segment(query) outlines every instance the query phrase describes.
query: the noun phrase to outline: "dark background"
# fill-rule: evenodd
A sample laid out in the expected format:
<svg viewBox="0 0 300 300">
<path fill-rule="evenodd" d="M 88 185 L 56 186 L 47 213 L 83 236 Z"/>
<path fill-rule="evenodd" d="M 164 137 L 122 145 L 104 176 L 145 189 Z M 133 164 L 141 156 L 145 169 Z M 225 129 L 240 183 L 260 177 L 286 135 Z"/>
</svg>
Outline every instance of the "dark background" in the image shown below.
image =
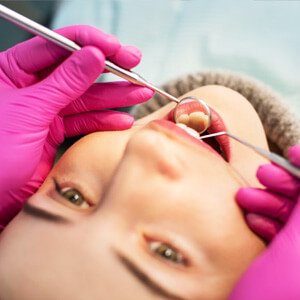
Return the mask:
<svg viewBox="0 0 300 300">
<path fill-rule="evenodd" d="M 35 21 L 39 23 L 44 25 L 49 26 L 52 19 L 53 15 L 59 4 L 60 0 L 56 0 L 30 1 L 32 0 L 14 1 L 9 0 L 7 1 L 0 1 L 0 5 L 1 4 L 14 10 Z M 0 17 L 0 51 L 6 50 L 11 47 L 20 42 L 32 37 L 32 35 L 5 20 Z"/>
</svg>

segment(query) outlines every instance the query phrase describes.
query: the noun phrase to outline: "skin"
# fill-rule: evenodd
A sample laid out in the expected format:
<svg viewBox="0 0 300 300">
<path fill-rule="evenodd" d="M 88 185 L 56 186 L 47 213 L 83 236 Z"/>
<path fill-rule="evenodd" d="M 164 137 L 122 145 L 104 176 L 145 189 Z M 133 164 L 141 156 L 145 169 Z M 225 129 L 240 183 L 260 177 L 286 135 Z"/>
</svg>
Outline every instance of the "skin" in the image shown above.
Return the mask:
<svg viewBox="0 0 300 300">
<path fill-rule="evenodd" d="M 101 132 L 88 135 L 77 142 L 62 157 L 38 192 L 28 200 L 31 205 L 57 214 L 67 220 L 44 220 L 22 212 L 15 218 L 2 234 L 0 240 L 0 300 L 60 299 L 226 299 L 234 284 L 253 259 L 264 249 L 264 243 L 247 227 L 242 212 L 234 201 L 235 194 L 240 187 L 248 184 L 258 186 L 255 176 L 257 166 L 267 161 L 231 139 L 232 158 L 229 164 L 208 150 L 178 135 L 168 133 L 161 127 L 151 124 L 146 125 L 150 120 L 164 117 L 175 105 L 171 103 L 155 113 L 137 121 L 132 129 L 120 132 Z M 187 94 L 203 99 L 222 116 L 228 130 L 254 144 L 267 149 L 266 139 L 258 116 L 246 99 L 232 90 L 218 86 L 205 86 Z M 145 286 L 127 270 L 131 268 L 128 263 L 124 265 L 124 257 L 132 262 L 157 284 L 169 291 L 169 296 L 163 296 Z M 64 189 L 76 188 L 90 204 L 79 207 L 71 203 L 54 189 L 53 176 Z M 150 247 L 155 242 L 167 243 L 183 256 L 184 263 L 173 262 L 151 251 Z"/>
</svg>

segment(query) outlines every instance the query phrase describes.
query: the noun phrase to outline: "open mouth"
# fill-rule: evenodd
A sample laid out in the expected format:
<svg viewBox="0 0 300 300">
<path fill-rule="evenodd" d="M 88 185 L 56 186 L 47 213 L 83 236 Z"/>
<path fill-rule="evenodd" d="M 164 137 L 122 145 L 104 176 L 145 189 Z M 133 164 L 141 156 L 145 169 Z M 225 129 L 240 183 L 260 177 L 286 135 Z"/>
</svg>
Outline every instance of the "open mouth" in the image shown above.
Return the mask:
<svg viewBox="0 0 300 300">
<path fill-rule="evenodd" d="M 203 140 L 198 139 L 199 135 L 196 131 L 188 127 L 181 124 L 176 124 L 176 127 L 178 127 L 189 135 L 195 140 L 196 139 L 198 143 L 204 144 L 220 156 L 226 161 L 229 162 L 230 158 L 230 141 L 228 135 L 223 135 L 215 137 L 208 138 Z M 214 110 L 210 107 L 211 111 L 212 119 L 210 127 L 204 132 L 201 135 L 211 134 L 223 131 L 227 131 L 225 124 L 223 120 L 219 114 Z M 164 119 L 164 120 L 172 121 L 174 125 L 173 111 L 171 111 Z M 186 108 L 185 106 L 183 113 L 187 114 L 191 114 L 191 107 L 189 107 L 187 102 Z"/>
<path fill-rule="evenodd" d="M 203 142 L 207 144 L 211 147 L 224 158 L 224 160 L 228 161 L 227 155 L 225 154 L 225 150 L 222 144 L 218 141 L 216 137 L 211 137 L 203 140 Z M 207 130 L 201 135 L 207 135 L 213 133 L 208 130 Z"/>
</svg>

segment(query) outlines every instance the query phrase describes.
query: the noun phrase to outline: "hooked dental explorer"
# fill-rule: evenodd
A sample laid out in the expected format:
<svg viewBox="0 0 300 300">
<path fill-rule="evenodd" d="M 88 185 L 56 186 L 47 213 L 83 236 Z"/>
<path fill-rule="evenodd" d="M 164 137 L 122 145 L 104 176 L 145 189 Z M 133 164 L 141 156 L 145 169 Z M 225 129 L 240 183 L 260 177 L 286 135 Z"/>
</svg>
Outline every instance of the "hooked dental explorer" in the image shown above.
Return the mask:
<svg viewBox="0 0 300 300">
<path fill-rule="evenodd" d="M 292 164 L 286 159 L 279 155 L 275 153 L 267 151 L 262 148 L 255 146 L 228 132 L 224 131 L 220 132 L 219 132 L 202 136 L 199 137 L 200 140 L 207 138 L 214 137 L 222 135 L 226 135 L 234 139 L 240 143 L 250 148 L 256 152 L 257 153 L 273 162 L 277 165 L 281 167 L 296 177 L 300 179 L 300 168 Z"/>
<path fill-rule="evenodd" d="M 72 41 L 65 37 L 47 28 L 42 25 L 37 23 L 30 19 L 0 4 L 0 16 L 12 23 L 31 33 L 42 37 L 53 42 L 62 47 L 72 52 L 81 49 L 81 47 Z M 177 98 L 158 88 L 152 84 L 147 81 L 138 74 L 128 70 L 122 68 L 116 65 L 111 62 L 106 60 L 105 63 L 105 69 L 118 76 L 135 84 L 144 86 L 149 88 L 166 97 L 170 100 L 178 103 L 181 102 Z"/>
</svg>

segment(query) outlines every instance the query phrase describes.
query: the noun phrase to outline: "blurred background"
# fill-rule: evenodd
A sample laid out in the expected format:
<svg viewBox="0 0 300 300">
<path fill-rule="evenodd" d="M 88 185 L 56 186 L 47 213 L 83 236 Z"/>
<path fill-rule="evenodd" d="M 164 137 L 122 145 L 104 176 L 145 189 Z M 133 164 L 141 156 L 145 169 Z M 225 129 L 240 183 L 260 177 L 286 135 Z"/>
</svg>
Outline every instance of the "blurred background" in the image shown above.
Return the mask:
<svg viewBox="0 0 300 300">
<path fill-rule="evenodd" d="M 229 70 L 243 73 L 263 82 L 279 93 L 297 115 L 300 116 L 300 1 L 284 0 L 215 0 L 211 1 L 203 0 L 82 0 L 50 1 L 0 1 L 0 3 L 9 7 L 40 23 L 53 28 L 74 24 L 90 24 L 118 36 L 122 43 L 137 45 L 143 53 L 143 59 L 141 63 L 135 70 L 149 80 L 158 85 L 187 73 L 213 69 Z M 0 18 L 0 51 L 4 50 L 19 42 L 29 38 L 31 35 Z M 113 75 L 106 75 L 102 80 L 117 80 Z"/>
<path fill-rule="evenodd" d="M 58 5 L 58 1 L 53 0 L 49 1 L 45 0 L 41 1 L 10 1 L 0 1 L 0 3 L 44 25 L 49 26 L 53 18 Z M 4 50 L 11 47 L 17 43 L 25 40 L 32 36 L 32 35 L 17 27 L 11 24 L 5 20 L 0 18 L 0 51 Z"/>
</svg>

